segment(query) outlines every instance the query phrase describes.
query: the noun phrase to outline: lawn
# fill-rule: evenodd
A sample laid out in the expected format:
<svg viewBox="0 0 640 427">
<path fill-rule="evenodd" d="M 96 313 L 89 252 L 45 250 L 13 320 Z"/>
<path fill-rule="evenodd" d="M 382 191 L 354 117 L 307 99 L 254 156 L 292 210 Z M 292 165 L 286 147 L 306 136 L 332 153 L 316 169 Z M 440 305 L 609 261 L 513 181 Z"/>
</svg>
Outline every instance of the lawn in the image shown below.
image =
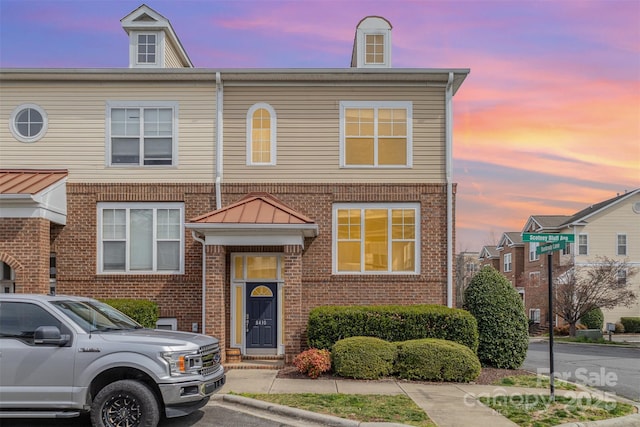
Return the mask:
<svg viewBox="0 0 640 427">
<path fill-rule="evenodd" d="M 551 403 L 548 396 L 530 395 L 518 395 L 506 396 L 502 395 L 494 397 L 482 397 L 478 400 L 490 407 L 520 426 L 525 427 L 549 427 L 572 422 L 595 421 L 632 414 L 635 408 L 628 404 L 617 402 L 607 402 L 592 398 L 581 398 L 583 399 L 556 396 L 555 401 Z"/>
<path fill-rule="evenodd" d="M 319 413 L 331 415 L 343 418 L 365 422 L 381 422 L 402 423 L 422 427 L 436 427 L 423 410 L 416 405 L 410 398 L 404 395 L 357 395 L 335 394 L 263 394 L 243 393 L 242 396 Z"/>
<path fill-rule="evenodd" d="M 493 383 L 494 385 L 523 387 L 534 388 L 544 388 L 548 389 L 550 386 L 549 378 L 544 376 L 528 375 L 516 375 L 501 378 Z M 577 390 L 576 385 L 555 379 L 554 382 L 554 388 L 558 390 L 569 390 L 573 391 Z"/>
</svg>

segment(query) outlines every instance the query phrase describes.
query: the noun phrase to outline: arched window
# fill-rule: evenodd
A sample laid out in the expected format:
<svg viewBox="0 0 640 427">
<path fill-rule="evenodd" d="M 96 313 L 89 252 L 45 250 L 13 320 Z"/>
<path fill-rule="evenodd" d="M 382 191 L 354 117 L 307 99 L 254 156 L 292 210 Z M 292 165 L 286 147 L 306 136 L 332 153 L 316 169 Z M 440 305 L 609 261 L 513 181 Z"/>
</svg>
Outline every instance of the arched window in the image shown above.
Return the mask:
<svg viewBox="0 0 640 427">
<path fill-rule="evenodd" d="M 257 103 L 248 110 L 247 117 L 247 165 L 276 165 L 276 116 L 275 111 L 269 104 L 263 103 Z"/>
</svg>

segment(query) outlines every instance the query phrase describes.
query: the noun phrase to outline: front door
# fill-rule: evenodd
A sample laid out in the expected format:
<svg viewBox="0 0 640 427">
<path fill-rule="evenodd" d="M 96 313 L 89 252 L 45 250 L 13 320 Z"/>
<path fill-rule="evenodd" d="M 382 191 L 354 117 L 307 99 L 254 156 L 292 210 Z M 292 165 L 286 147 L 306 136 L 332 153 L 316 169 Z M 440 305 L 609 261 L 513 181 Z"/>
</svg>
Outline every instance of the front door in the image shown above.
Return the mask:
<svg viewBox="0 0 640 427">
<path fill-rule="evenodd" d="M 247 304 L 246 347 L 252 349 L 267 349 L 276 348 L 277 344 L 277 283 L 247 283 L 246 288 Z"/>
</svg>

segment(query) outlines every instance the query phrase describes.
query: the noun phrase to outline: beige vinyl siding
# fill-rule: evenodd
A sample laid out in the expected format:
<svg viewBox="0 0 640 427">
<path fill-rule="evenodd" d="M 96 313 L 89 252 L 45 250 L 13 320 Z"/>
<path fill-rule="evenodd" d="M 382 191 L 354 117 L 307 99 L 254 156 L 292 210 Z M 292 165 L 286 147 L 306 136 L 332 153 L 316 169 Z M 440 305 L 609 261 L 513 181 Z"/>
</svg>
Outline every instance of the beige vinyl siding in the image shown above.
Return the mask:
<svg viewBox="0 0 640 427">
<path fill-rule="evenodd" d="M 175 46 L 166 38 L 165 49 L 164 55 L 165 61 L 164 68 L 182 68 L 183 66 L 177 54 Z"/>
<path fill-rule="evenodd" d="M 251 182 L 352 182 L 356 181 L 379 182 L 413 182 L 442 183 L 445 179 L 444 89 L 413 86 L 362 86 L 350 87 L 338 85 L 314 86 L 254 86 L 250 87 L 227 85 L 224 91 L 224 182 L 230 183 Z M 411 101 L 413 105 L 413 168 L 340 168 L 340 101 Z M 260 101 L 273 106 L 277 116 L 277 149 L 276 166 L 247 166 L 246 131 L 246 116 L 249 108 Z"/>
<path fill-rule="evenodd" d="M 4 81 L 2 87 L 2 101 L 0 105 L 0 168 L 64 168 L 69 170 L 69 182 L 212 182 L 214 170 L 215 140 L 215 84 L 211 82 L 134 82 L 130 83 L 108 82 L 34 82 Z M 105 162 L 105 122 L 107 101 L 148 101 L 152 100 L 177 102 L 179 111 L 178 122 L 178 166 L 134 167 L 108 167 Z M 48 116 L 48 131 L 42 139 L 33 143 L 22 143 L 13 138 L 8 125 L 12 111 L 18 106 L 26 103 L 37 104 L 45 110 Z"/>
</svg>

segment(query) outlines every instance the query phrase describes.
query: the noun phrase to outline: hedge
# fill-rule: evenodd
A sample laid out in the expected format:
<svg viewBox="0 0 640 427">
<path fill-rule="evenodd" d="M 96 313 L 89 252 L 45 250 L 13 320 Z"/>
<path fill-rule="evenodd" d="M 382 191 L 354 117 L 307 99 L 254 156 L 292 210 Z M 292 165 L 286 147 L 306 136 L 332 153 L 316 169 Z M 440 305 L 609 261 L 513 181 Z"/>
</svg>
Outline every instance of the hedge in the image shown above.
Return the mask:
<svg viewBox="0 0 640 427">
<path fill-rule="evenodd" d="M 159 316 L 159 310 L 156 303 L 148 300 L 126 299 L 107 299 L 102 301 L 122 312 L 136 321 L 146 328 L 156 328 L 156 323 Z"/>
<path fill-rule="evenodd" d="M 624 327 L 624 331 L 627 333 L 640 333 L 640 317 L 621 317 L 620 322 Z"/>
<path fill-rule="evenodd" d="M 604 323 L 604 316 L 600 308 L 596 307 L 583 315 L 580 319 L 580 323 L 584 325 L 589 329 L 595 329 L 602 330 Z"/>
<path fill-rule="evenodd" d="M 378 338 L 361 336 L 363 337 L 352 337 L 337 341 L 331 350 L 331 357 L 333 364 L 333 369 L 336 374 L 345 377 L 359 379 L 377 379 L 392 373 L 397 350 L 396 345 Z"/>
<path fill-rule="evenodd" d="M 476 319 L 468 312 L 461 309 L 454 309 L 439 305 L 413 305 L 409 306 L 388 305 L 384 306 L 328 306 L 316 307 L 310 311 L 307 330 L 308 346 L 312 348 L 329 349 L 338 341 L 345 338 L 357 336 L 366 336 L 375 337 L 391 342 L 398 342 L 416 339 L 429 338 L 444 339 L 457 342 L 468 347 L 475 353 L 478 346 L 478 335 Z"/>
<path fill-rule="evenodd" d="M 395 366 L 395 371 L 400 378 L 415 380 L 442 381 L 467 382 L 473 381 L 480 375 L 481 365 L 477 355 L 466 346 L 450 341 L 438 339 L 421 339 L 397 343 L 398 351 Z"/>
</svg>

